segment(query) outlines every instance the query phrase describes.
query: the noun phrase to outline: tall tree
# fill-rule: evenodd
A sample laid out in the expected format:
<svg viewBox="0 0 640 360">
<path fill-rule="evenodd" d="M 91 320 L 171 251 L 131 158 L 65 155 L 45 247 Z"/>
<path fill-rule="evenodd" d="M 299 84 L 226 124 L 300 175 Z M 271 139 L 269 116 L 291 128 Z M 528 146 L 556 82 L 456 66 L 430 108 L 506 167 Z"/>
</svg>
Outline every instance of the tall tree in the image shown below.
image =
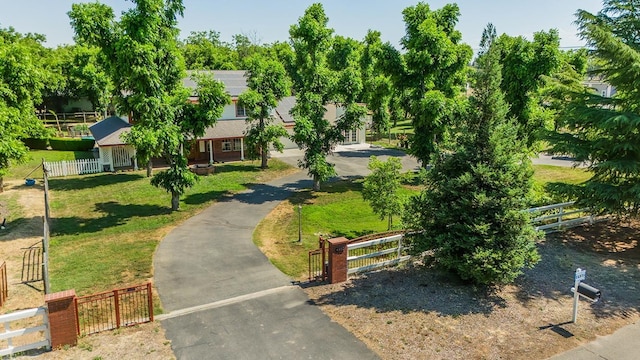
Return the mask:
<svg viewBox="0 0 640 360">
<path fill-rule="evenodd" d="M 615 87 L 617 92 L 614 98 L 607 98 L 587 90 L 565 94 L 571 98 L 561 115 L 559 131 L 552 135 L 553 151 L 572 154 L 577 162 L 587 162 L 594 175 L 582 186 L 569 187 L 566 192 L 578 198 L 578 203 L 600 211 L 626 215 L 639 216 L 640 210 L 640 135 L 640 68 L 636 65 L 640 64 L 639 19 L 640 5 L 637 0 L 605 0 L 601 11 L 596 15 L 581 9 L 576 13 L 580 34 L 597 58 L 599 66 L 593 70 L 595 75 Z"/>
<path fill-rule="evenodd" d="M 432 11 L 427 4 L 421 2 L 414 6 L 406 8 L 402 13 L 406 27 L 406 35 L 402 38 L 401 43 L 406 52 L 403 57 L 405 67 L 404 72 L 397 77 L 398 81 L 408 89 L 410 102 L 408 106 L 413 121 L 414 135 L 411 145 L 411 151 L 426 167 L 432 155 L 438 152 L 438 144 L 447 140 L 447 129 L 460 107 L 457 101 L 465 82 L 466 68 L 472 56 L 471 46 L 461 43 L 462 37 L 461 33 L 455 29 L 460 13 L 458 6 L 454 4 L 449 4 L 438 10 Z"/>
<path fill-rule="evenodd" d="M 492 26 L 488 26 L 484 32 L 473 85 L 474 93 L 470 100 L 470 109 L 468 117 L 462 125 L 464 130 L 457 149 L 449 156 L 439 158 L 427 175 L 427 187 L 420 195 L 413 198 L 405 214 L 405 221 L 410 229 L 421 230 L 413 233 L 412 249 L 417 255 L 432 249 L 437 264 L 445 269 L 455 272 L 463 279 L 481 284 L 510 283 L 520 274 L 523 267 L 531 266 L 539 260 L 535 246 L 536 233 L 530 223 L 527 215 L 522 212 L 531 189 L 532 168 L 522 141 L 518 141 L 513 123 L 507 119 L 508 107 L 500 90 L 501 70 L 496 48 L 492 46 L 495 33 Z"/>
<path fill-rule="evenodd" d="M 40 56 L 36 53 L 41 46 L 42 37 L 29 34 L 23 35 L 11 29 L 0 29 L 0 192 L 3 192 L 3 178 L 11 164 L 24 160 L 28 150 L 21 140 L 28 137 L 42 137 L 48 135 L 42 124 L 35 116 L 35 105 L 41 101 L 41 92 L 44 87 L 45 72 L 41 63 L 37 62 Z"/>
<path fill-rule="evenodd" d="M 135 144 L 144 154 L 160 153 L 170 166 L 168 170 L 155 174 L 151 182 L 155 186 L 161 187 L 171 194 L 171 210 L 179 210 L 179 197 L 196 181 L 195 175 L 188 170 L 186 157 L 183 151 L 183 144 L 190 138 L 202 136 L 206 128 L 212 125 L 220 115 L 223 108 L 230 100 L 221 83 L 203 76 L 197 79 L 198 84 L 195 95 L 199 97 L 197 104 L 189 102 L 190 92 L 180 84 L 184 74 L 184 62 L 178 49 L 177 17 L 182 15 L 184 8 L 180 0 L 133 0 L 135 7 L 123 13 L 119 21 L 115 20 L 113 10 L 104 4 L 96 3 L 74 4 L 69 14 L 78 42 L 99 47 L 103 55 L 104 65 L 108 70 L 115 88 L 115 95 L 119 100 L 121 108 L 125 113 L 132 114 L 135 121 L 130 139 L 137 139 L 141 142 Z"/>
<path fill-rule="evenodd" d="M 367 104 L 367 108 L 371 111 L 371 130 L 380 137 L 382 133 L 390 129 L 390 104 L 392 93 L 392 86 L 390 75 L 384 72 L 385 68 L 383 62 L 383 45 L 380 38 L 381 32 L 369 30 L 364 40 L 364 45 L 361 58 L 361 71 L 363 79 L 363 101 Z"/>
<path fill-rule="evenodd" d="M 296 94 L 297 102 L 291 112 L 296 120 L 293 138 L 300 148 L 305 150 L 304 158 L 300 161 L 299 166 L 306 169 L 313 178 L 313 189 L 319 191 L 321 183 L 335 174 L 335 170 L 332 164 L 328 163 L 326 157 L 337 143 L 344 140 L 344 131 L 359 127 L 366 108 L 357 104 L 356 100 L 362 89 L 356 55 L 350 54 L 344 56 L 347 68 L 331 69 L 327 60 L 332 43 L 332 29 L 327 28 L 328 19 L 321 4 L 317 3 L 310 6 L 296 24 L 290 27 L 290 39 L 295 52 L 295 67 L 292 75 L 293 85 Z M 325 118 L 325 105 L 336 104 L 345 109 L 344 114 L 333 122 Z"/>
<path fill-rule="evenodd" d="M 259 56 L 254 56 L 248 61 L 247 76 L 247 81 L 249 89 L 239 96 L 239 104 L 245 107 L 248 116 L 247 120 L 251 125 L 246 135 L 249 155 L 253 155 L 256 151 L 261 158 L 261 168 L 266 169 L 268 165 L 268 154 L 270 145 L 280 152 L 285 148 L 279 138 L 289 135 L 282 125 L 273 124 L 271 115 L 279 100 L 288 94 L 290 88 L 285 68 L 279 61 L 265 59 Z"/>
<path fill-rule="evenodd" d="M 543 132 L 546 118 L 541 111 L 542 102 L 535 92 L 544 85 L 543 76 L 551 76 L 557 71 L 561 61 L 561 54 L 559 48 L 559 36 L 557 30 L 553 29 L 547 32 L 541 31 L 534 34 L 533 42 L 528 40 L 521 36 L 513 37 L 504 34 L 496 39 L 496 45 L 500 53 L 500 62 L 502 66 L 503 77 L 501 88 L 505 95 L 505 99 L 510 106 L 508 115 L 517 119 L 519 138 L 524 139 L 528 146 L 532 147 Z"/>
<path fill-rule="evenodd" d="M 400 159 L 396 157 L 391 157 L 386 161 L 382 161 L 373 155 L 369 162 L 368 167 L 372 172 L 365 179 L 363 187 L 362 195 L 365 201 L 369 202 L 375 214 L 379 215 L 381 220 L 387 219 L 388 225 L 387 229 L 391 231 L 393 224 L 393 216 L 401 214 L 403 206 L 403 199 L 399 191 L 403 177 L 401 172 L 402 166 Z"/>
</svg>

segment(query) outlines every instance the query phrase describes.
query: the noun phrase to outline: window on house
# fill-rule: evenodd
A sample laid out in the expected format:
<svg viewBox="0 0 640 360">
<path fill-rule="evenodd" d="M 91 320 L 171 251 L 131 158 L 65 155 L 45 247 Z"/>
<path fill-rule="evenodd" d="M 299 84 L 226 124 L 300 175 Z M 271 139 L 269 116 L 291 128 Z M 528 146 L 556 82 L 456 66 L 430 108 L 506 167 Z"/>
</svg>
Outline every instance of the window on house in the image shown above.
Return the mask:
<svg viewBox="0 0 640 360">
<path fill-rule="evenodd" d="M 227 152 L 232 151 L 232 140 L 230 139 L 226 139 L 222 140 L 222 150 L 223 152 Z"/>
<path fill-rule="evenodd" d="M 233 150 L 236 151 L 241 151 L 242 149 L 242 144 L 241 139 L 237 138 L 235 139 L 233 139 Z"/>
<path fill-rule="evenodd" d="M 244 106 L 240 106 L 236 101 L 235 105 L 236 111 L 236 117 L 247 117 L 246 112 L 246 108 L 245 110 Z"/>
</svg>

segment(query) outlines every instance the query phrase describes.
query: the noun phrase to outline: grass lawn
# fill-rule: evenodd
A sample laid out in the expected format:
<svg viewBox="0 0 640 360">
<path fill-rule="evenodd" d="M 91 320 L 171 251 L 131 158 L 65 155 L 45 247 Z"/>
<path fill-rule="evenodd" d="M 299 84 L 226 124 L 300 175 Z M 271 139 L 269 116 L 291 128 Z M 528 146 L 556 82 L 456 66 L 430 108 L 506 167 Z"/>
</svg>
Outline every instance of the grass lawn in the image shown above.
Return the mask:
<svg viewBox="0 0 640 360">
<path fill-rule="evenodd" d="M 200 177 L 200 181 L 181 198 L 180 211 L 170 212 L 170 195 L 162 190 L 151 186 L 143 171 L 59 178 L 50 178 L 52 223 L 51 236 L 50 274 L 53 292 L 74 288 L 78 294 L 82 295 L 143 282 L 152 277 L 152 257 L 158 242 L 177 224 L 194 215 L 214 201 L 245 189 L 250 185 L 263 182 L 295 170 L 276 159 L 271 159 L 268 171 L 260 171 L 258 162 L 227 163 L 216 166 L 216 172 L 213 176 Z"/>
<path fill-rule="evenodd" d="M 267 217 L 259 224 L 254 234 L 254 243 L 270 258 L 271 262 L 287 275 L 300 279 L 306 278 L 308 269 L 308 250 L 318 249 L 318 236 L 329 238 L 343 236 L 349 238 L 353 238 L 368 234 L 386 231 L 386 220 L 381 220 L 373 212 L 368 203 L 364 201 L 361 194 L 363 180 L 357 180 L 353 182 L 343 181 L 325 184 L 322 191 L 313 193 L 306 191 L 300 192 L 290 199 L 282 203 Z M 576 184 L 586 180 L 590 174 L 582 169 L 542 165 L 535 165 L 534 182 L 543 191 L 544 185 L 552 183 L 567 183 Z M 411 179 L 412 184 L 407 184 L 402 190 L 403 195 L 408 197 L 419 192 L 419 187 L 414 184 L 415 179 Z M 298 243 L 298 220 L 297 207 L 302 203 L 302 244 Z M 400 226 L 400 220 L 398 216 L 394 221 L 394 225 Z"/>
</svg>

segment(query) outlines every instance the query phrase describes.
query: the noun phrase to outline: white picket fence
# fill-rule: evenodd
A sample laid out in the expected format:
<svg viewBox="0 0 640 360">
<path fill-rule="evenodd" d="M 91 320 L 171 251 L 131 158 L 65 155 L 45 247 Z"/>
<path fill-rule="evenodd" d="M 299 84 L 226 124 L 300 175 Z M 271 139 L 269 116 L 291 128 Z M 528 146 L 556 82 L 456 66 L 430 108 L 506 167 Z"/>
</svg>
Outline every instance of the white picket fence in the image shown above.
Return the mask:
<svg viewBox="0 0 640 360">
<path fill-rule="evenodd" d="M 403 261 L 409 260 L 410 256 L 406 255 L 402 255 L 403 246 L 402 244 L 403 234 L 398 234 L 393 236 L 357 243 L 347 245 L 347 252 L 348 274 L 371 271 L 380 268 L 395 265 Z"/>
<path fill-rule="evenodd" d="M 44 347 L 49 351 L 51 348 L 51 339 L 47 311 L 47 307 L 39 307 L 20 311 L 0 316 L 0 323 L 4 324 L 4 332 L 0 332 L 0 341 L 7 341 L 7 348 L 0 349 L 0 356 L 10 356 L 21 352 Z M 34 327 L 11 330 L 11 322 L 34 317 L 42 315 L 42 324 Z M 13 346 L 13 339 L 21 336 L 42 331 L 44 339 L 39 341 L 24 345 L 17 346 Z"/>
<path fill-rule="evenodd" d="M 81 159 L 77 160 L 52 162 L 45 162 L 44 165 L 49 177 L 58 177 L 72 175 L 77 175 L 98 173 L 103 171 L 102 167 L 99 159 Z"/>
<path fill-rule="evenodd" d="M 575 208 L 575 202 L 568 202 L 527 209 L 523 211 L 537 215 L 531 221 L 535 226 L 535 230 L 542 230 L 546 232 L 550 232 L 569 228 L 582 225 L 586 223 L 593 224 L 593 222 L 599 220 L 588 208 Z"/>
</svg>

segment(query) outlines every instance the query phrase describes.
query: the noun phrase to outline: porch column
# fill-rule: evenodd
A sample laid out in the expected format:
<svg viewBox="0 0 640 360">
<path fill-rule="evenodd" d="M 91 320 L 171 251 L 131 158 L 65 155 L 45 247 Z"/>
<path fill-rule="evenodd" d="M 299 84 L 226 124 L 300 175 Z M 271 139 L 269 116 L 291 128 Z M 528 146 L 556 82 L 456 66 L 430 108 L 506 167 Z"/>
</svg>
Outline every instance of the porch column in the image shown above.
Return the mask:
<svg viewBox="0 0 640 360">
<path fill-rule="evenodd" d="M 213 164 L 214 160 L 213 159 L 213 145 L 212 140 L 210 140 L 208 141 L 209 149 L 209 164 Z"/>
<path fill-rule="evenodd" d="M 241 159 L 242 161 L 246 160 L 244 158 L 244 149 L 243 138 L 240 138 L 241 142 Z"/>
<path fill-rule="evenodd" d="M 133 149 L 133 157 L 134 167 L 134 171 L 137 171 L 138 169 L 137 157 L 137 153 L 135 147 Z"/>
<path fill-rule="evenodd" d="M 107 146 L 108 160 L 109 168 L 110 172 L 114 172 L 113 155 L 113 147 L 109 146 L 108 148 Z"/>
</svg>

